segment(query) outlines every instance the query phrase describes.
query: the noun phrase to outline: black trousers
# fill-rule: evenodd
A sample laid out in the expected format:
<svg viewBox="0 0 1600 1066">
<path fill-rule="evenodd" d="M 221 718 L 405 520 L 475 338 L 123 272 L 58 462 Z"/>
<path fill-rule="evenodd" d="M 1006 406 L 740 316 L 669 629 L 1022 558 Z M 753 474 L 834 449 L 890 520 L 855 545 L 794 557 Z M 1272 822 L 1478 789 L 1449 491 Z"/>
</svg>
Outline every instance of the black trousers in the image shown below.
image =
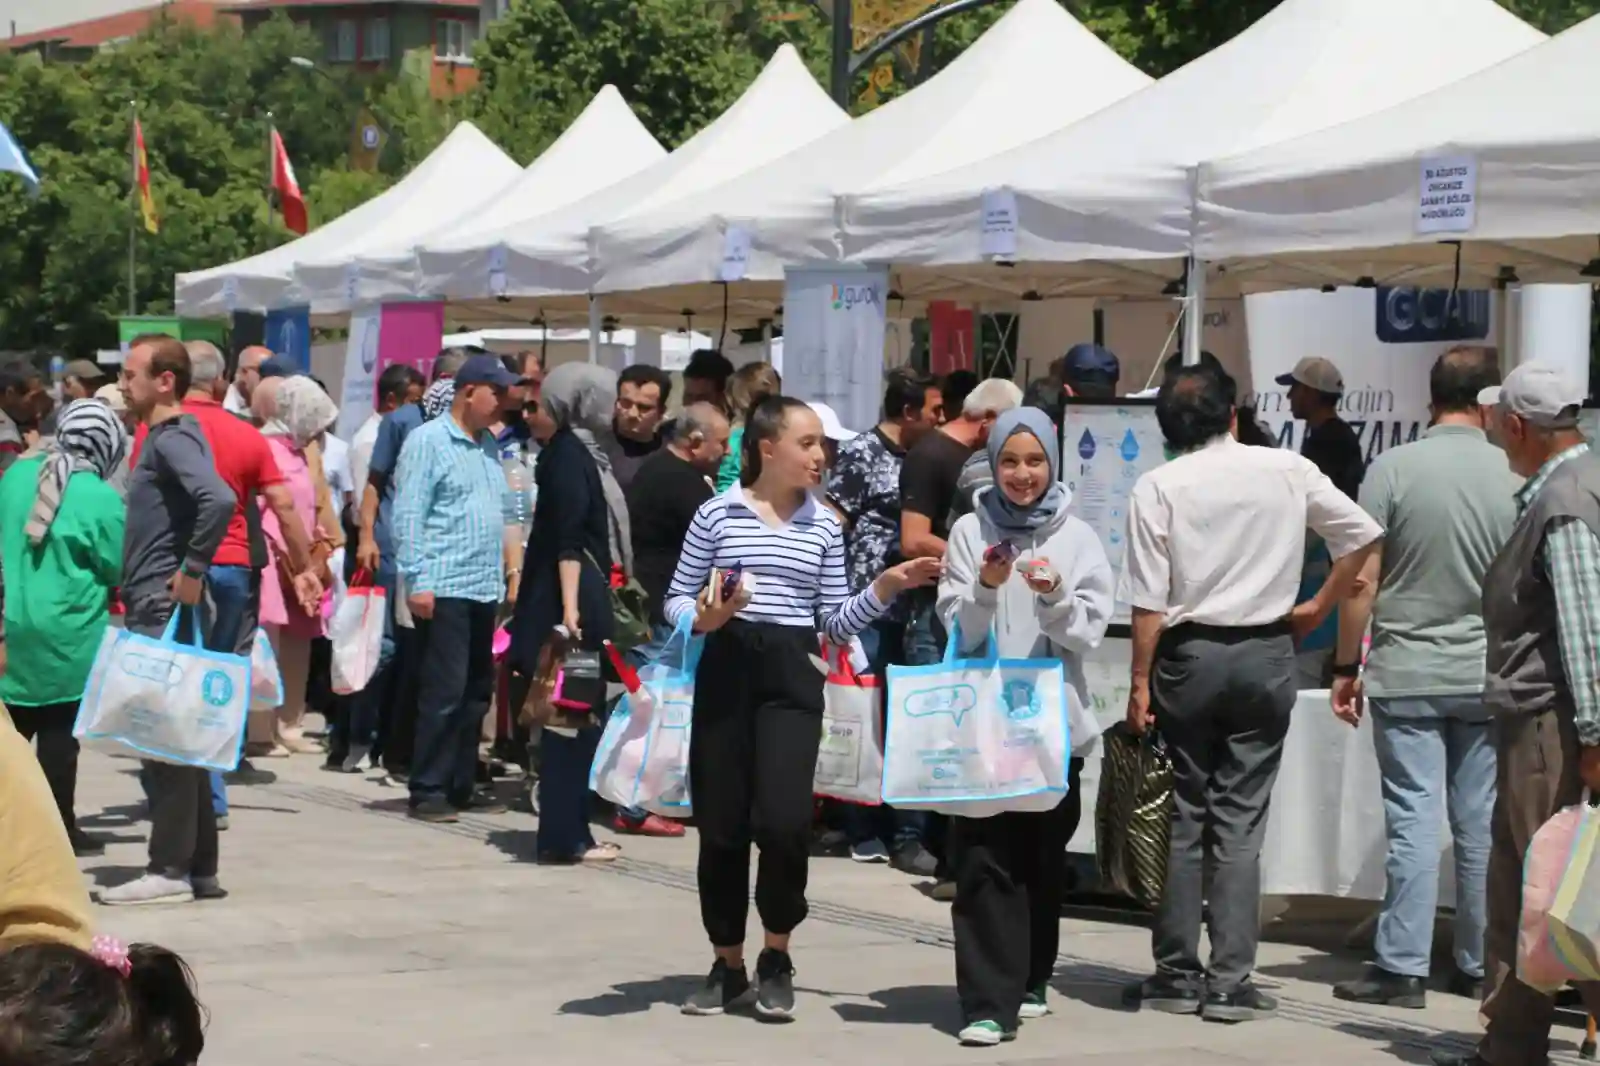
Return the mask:
<svg viewBox="0 0 1600 1066">
<path fill-rule="evenodd" d="M 1084 760 L 1075 758 L 1069 762 L 1069 789 L 1059 805 L 1051 811 L 1006 813 L 987 818 L 950 817 L 947 840 L 948 860 L 958 888 L 952 908 L 958 994 L 966 1023 L 990 1020 L 1014 1030 L 1024 994 L 1049 983 L 1059 951 L 1060 913 L 1066 882 L 1066 847 L 1075 832 L 1082 811 L 1078 777 Z"/>
<path fill-rule="evenodd" d="M 822 726 L 824 676 L 818 667 L 816 630 L 734 620 L 708 636 L 697 674 L 691 732 L 690 783 L 699 836 L 698 883 L 703 923 L 713 947 L 734 947 L 745 943 L 752 842 L 760 851 L 755 894 L 758 914 L 766 931 L 786 936 L 805 918 L 814 773 Z"/>
<path fill-rule="evenodd" d="M 449 598 L 436 600 L 432 619 L 417 621 L 418 659 L 424 664 L 417 693 L 416 741 L 409 784 L 412 804 L 441 797 L 464 808 L 473 794 L 479 737 L 494 689 L 492 642 L 498 604 Z"/>
<path fill-rule="evenodd" d="M 78 700 L 32 707 L 8 706 L 10 717 L 18 732 L 27 740 L 36 740 L 37 757 L 55 800 L 64 825 L 70 834 L 76 832 L 75 800 L 80 744 L 72 732 L 79 706 Z"/>
<path fill-rule="evenodd" d="M 377 742 L 374 751 L 374 758 L 381 757 L 381 765 L 392 773 L 409 773 L 413 758 L 415 744 L 418 682 L 422 675 L 420 659 L 418 630 L 397 625 L 394 629 L 395 661 L 389 672 L 389 687 L 379 711 Z"/>
</svg>

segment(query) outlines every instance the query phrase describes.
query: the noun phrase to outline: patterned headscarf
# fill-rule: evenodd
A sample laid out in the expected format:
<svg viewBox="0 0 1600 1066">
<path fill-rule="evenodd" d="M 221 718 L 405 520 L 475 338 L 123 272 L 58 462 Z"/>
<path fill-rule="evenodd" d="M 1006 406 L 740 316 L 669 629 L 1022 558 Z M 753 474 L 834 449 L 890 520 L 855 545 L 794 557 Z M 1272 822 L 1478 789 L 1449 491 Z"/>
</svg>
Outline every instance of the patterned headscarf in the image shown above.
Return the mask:
<svg viewBox="0 0 1600 1066">
<path fill-rule="evenodd" d="M 587 363 L 566 363 L 549 372 L 541 386 L 541 402 L 559 427 L 569 428 L 586 447 L 599 469 L 610 521 L 612 558 L 622 564 L 626 574 L 633 575 L 633 562 L 630 519 L 624 495 L 612 471 L 610 456 L 603 444 L 613 435 L 613 421 L 618 388 L 617 373 L 605 367 Z"/>
<path fill-rule="evenodd" d="M 120 464 L 128 449 L 127 433 L 120 419 L 107 404 L 94 399 L 80 399 L 70 403 L 59 413 L 54 440 L 47 444 L 39 472 L 36 497 L 25 526 L 25 534 L 33 546 L 42 544 L 57 513 L 67 484 L 74 472 L 91 472 L 103 480 L 108 479 Z"/>
<path fill-rule="evenodd" d="M 338 415 L 338 408 L 316 382 L 304 375 L 286 378 L 265 378 L 258 385 L 252 397 L 252 409 L 259 421 L 263 435 L 289 437 L 297 448 L 303 449 L 334 424 Z"/>
<path fill-rule="evenodd" d="M 444 378 L 432 384 L 425 393 L 422 402 L 425 421 L 431 421 L 448 411 L 453 403 L 456 387 L 455 378 Z"/>
</svg>

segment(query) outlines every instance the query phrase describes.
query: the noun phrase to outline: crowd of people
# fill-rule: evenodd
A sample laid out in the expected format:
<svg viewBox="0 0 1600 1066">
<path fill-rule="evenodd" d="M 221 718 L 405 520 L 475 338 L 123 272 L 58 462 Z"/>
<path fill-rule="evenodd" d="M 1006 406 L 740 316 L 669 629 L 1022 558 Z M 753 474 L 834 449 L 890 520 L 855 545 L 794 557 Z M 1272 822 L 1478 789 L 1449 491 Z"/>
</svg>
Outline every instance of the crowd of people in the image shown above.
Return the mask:
<svg viewBox="0 0 1600 1066">
<path fill-rule="evenodd" d="M 1488 1035 L 1469 1063 L 1510 1066 L 1544 1061 L 1553 1006 L 1514 975 L 1523 855 L 1535 830 L 1600 776 L 1600 469 L 1575 421 L 1586 391 L 1542 363 L 1520 366 L 1502 384 L 1496 352 L 1462 347 L 1441 356 L 1431 373 L 1432 423 L 1422 438 L 1368 462 L 1339 409 L 1344 381 L 1331 360 L 1305 359 L 1280 381 L 1308 430 L 1299 452 L 1274 446 L 1215 357 L 1168 361 L 1154 404 L 1170 458 L 1133 486 L 1121 579 L 1062 484 L 1061 425 L 1068 401 L 1116 396 L 1121 366 L 1103 346 L 1079 344 L 1026 392 L 1010 381 L 898 368 L 886 374 L 880 423 L 855 434 L 826 406 L 785 397 L 775 369 L 695 352 L 673 418 L 673 378 L 655 367 L 606 368 L 446 348 L 423 373 L 392 365 L 378 379 L 376 412 L 345 443 L 330 435 L 339 412 L 320 384 L 259 347 L 243 350 L 231 379 L 215 346 L 153 334 L 134 339 L 112 388 L 70 366 L 59 411 L 36 371 L 0 366 L 0 554 L 6 590 L 3 754 L 13 765 L 32 739 L 51 814 L 26 830 L 92 855 L 104 847 L 75 821 L 76 711 L 107 625 L 159 636 L 174 615 L 209 648 L 247 655 L 264 634 L 281 673 L 281 704 L 249 715 L 244 757 L 231 775 L 151 760 L 141 766 L 152 826 L 145 874 L 100 895 L 107 906 L 221 899 L 219 844 L 230 786 L 271 784 L 261 761 L 315 754 L 331 772 L 372 772 L 408 792 L 411 817 L 434 823 L 506 809 L 492 786 L 499 760 L 520 763 L 535 782 L 540 863 L 611 863 L 620 849 L 593 836 L 589 769 L 610 703 L 601 687 L 577 717 L 549 718 L 552 648 L 597 652 L 610 641 L 642 664 L 683 628 L 705 637 L 695 682 L 690 762 L 701 917 L 715 960 L 683 1011 L 708 1016 L 746 1005 L 770 1021 L 794 1014 L 792 935 L 808 913 L 806 887 L 817 819 L 812 787 L 825 703 L 818 639 L 853 647 L 872 673 L 980 650 L 1063 663 L 1075 714 L 1068 788 L 1055 810 L 977 818 L 838 804 L 824 810 L 821 829 L 853 859 L 927 878 L 952 906 L 963 1043 L 996 1045 L 1048 1011 L 1069 842 L 1081 817 L 1078 771 L 1097 739 L 1081 659 L 1104 639 L 1119 598 L 1133 609 L 1129 729 L 1161 733 L 1175 776 L 1169 864 L 1151 941 L 1155 974 L 1126 991 L 1130 1005 L 1236 1023 L 1272 1015 L 1277 1004 L 1254 984 L 1264 826 L 1298 691 L 1331 685 L 1334 713 L 1354 725 L 1370 710 L 1383 784 L 1389 875 L 1370 972 L 1333 990 L 1351 1001 L 1420 1008 L 1426 1001 L 1443 818 L 1454 836 L 1457 892 L 1452 993 L 1484 996 Z M 42 908 L 0 905 L 0 917 L 39 957 L 0 953 L 0 987 L 51 961 L 30 923 L 57 928 L 85 989 L 105 970 L 148 969 L 174 1050 L 164 1061 L 190 1061 L 192 991 L 180 961 L 156 949 L 94 948 L 86 911 L 67 889 Z M 349 585 L 384 591 L 383 652 L 364 687 L 335 698 L 321 663 L 329 601 Z M 626 807 L 606 814 L 620 832 L 682 837 L 680 822 Z M 6 766 L 0 784 L 18 791 L 0 818 L 39 821 L 42 796 Z M 752 975 L 745 961 L 752 847 L 761 944 Z M 325 739 L 306 730 L 310 705 L 329 715 Z"/>
</svg>

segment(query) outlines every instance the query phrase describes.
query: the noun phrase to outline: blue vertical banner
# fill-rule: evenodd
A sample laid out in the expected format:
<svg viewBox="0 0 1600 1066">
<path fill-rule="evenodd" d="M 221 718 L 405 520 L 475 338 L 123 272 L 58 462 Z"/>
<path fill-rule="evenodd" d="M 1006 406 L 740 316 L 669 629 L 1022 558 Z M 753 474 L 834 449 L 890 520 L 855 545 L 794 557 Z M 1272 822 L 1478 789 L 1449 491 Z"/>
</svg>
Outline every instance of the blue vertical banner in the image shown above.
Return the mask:
<svg viewBox="0 0 1600 1066">
<path fill-rule="evenodd" d="M 263 343 L 277 355 L 289 359 L 301 373 L 310 373 L 311 337 L 308 305 L 271 310 L 267 312 L 265 318 Z"/>
</svg>

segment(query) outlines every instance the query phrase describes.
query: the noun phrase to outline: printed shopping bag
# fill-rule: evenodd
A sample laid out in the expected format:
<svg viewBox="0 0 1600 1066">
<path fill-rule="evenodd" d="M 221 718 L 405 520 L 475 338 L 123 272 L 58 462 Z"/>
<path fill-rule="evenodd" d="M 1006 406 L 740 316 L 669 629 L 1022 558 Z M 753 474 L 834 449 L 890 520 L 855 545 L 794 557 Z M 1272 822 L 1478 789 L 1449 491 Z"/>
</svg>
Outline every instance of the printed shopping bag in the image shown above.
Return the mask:
<svg viewBox="0 0 1600 1066">
<path fill-rule="evenodd" d="M 815 795 L 873 807 L 881 803 L 883 780 L 883 751 L 881 698 L 882 688 L 876 676 L 857 674 L 852 666 L 849 648 L 823 644 L 823 657 L 831 668 L 825 684 L 825 704 L 821 737 L 814 778 Z"/>
<path fill-rule="evenodd" d="M 1590 794 L 1586 791 L 1582 802 L 1559 811 L 1534 835 L 1525 857 L 1521 915 L 1519 925 L 1516 970 L 1519 980 L 1540 991 L 1553 994 L 1575 976 L 1558 952 L 1550 927 L 1550 916 L 1576 843 L 1585 825 L 1593 826 L 1599 813 L 1590 807 Z"/>
<path fill-rule="evenodd" d="M 1160 905 L 1167 873 L 1173 805 L 1174 768 L 1163 741 L 1154 729 L 1138 736 L 1123 722 L 1106 729 L 1095 813 L 1096 861 L 1103 884 L 1133 899 L 1153 911 Z"/>
<path fill-rule="evenodd" d="M 331 685 L 336 694 L 345 695 L 362 691 L 376 672 L 381 654 L 387 607 L 385 590 L 374 585 L 365 569 L 357 571 L 350 586 L 336 604 L 329 628 L 331 647 Z"/>
<path fill-rule="evenodd" d="M 1548 914 L 1548 933 L 1555 953 L 1574 981 L 1600 981 L 1600 813 L 1586 803 L 1579 804 L 1580 822 L 1571 844 Z"/>
<path fill-rule="evenodd" d="M 692 634 L 692 620 L 684 619 L 656 657 L 638 670 L 638 686 L 630 689 L 614 709 L 599 742 L 591 769 L 589 788 L 613 803 L 626 807 L 637 807 L 668 817 L 687 818 L 692 812 L 689 784 L 689 751 L 695 675 L 705 638 Z"/>
<path fill-rule="evenodd" d="M 284 689 L 275 653 L 268 636 L 263 629 L 258 628 L 253 638 L 250 662 L 250 687 L 249 710 L 254 711 L 272 710 L 284 704 Z"/>
<path fill-rule="evenodd" d="M 150 760 L 227 771 L 236 769 L 244 741 L 251 672 L 250 661 L 242 656 L 203 649 L 194 611 L 176 610 L 160 639 L 108 628 L 93 666 L 73 732 L 79 739 L 115 742 Z M 175 639 L 180 615 L 187 615 L 192 644 L 178 643 Z"/>
<path fill-rule="evenodd" d="M 1003 812 L 1052 810 L 1064 797 L 1068 788 L 1069 699 L 1076 698 L 1067 686 L 1063 664 L 1057 659 L 1000 659 L 991 633 L 982 658 L 958 659 L 959 626 L 952 626 L 943 663 L 926 666 L 889 666 L 883 802 L 894 806 L 968 817 L 986 817 Z"/>
</svg>

